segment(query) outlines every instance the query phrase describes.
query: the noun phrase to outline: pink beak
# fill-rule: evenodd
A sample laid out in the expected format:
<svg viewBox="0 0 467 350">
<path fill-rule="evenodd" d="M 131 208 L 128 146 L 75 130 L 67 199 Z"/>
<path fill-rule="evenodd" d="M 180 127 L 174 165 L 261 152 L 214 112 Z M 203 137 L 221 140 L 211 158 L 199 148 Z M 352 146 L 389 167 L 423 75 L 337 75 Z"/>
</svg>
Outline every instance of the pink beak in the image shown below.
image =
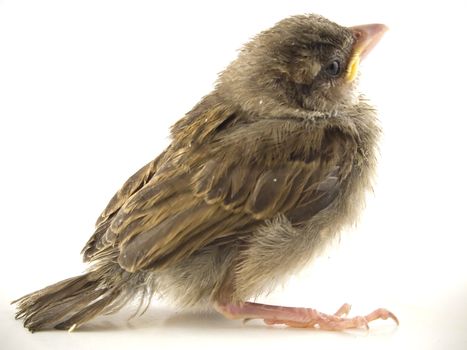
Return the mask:
<svg viewBox="0 0 467 350">
<path fill-rule="evenodd" d="M 387 25 L 381 24 L 370 24 L 366 25 L 354 26 L 349 28 L 353 33 L 356 40 L 354 44 L 354 53 L 355 51 L 359 52 L 360 58 L 361 59 L 365 58 L 366 56 L 380 40 L 384 34 L 388 29 Z"/>
<path fill-rule="evenodd" d="M 349 28 L 352 32 L 355 38 L 355 43 L 354 41 L 352 56 L 349 63 L 348 63 L 346 76 L 345 78 L 348 82 L 352 82 L 356 78 L 360 61 L 366 57 L 366 56 L 380 40 L 385 32 L 388 30 L 388 27 L 383 24 L 369 24 L 367 25 L 354 26 Z"/>
</svg>

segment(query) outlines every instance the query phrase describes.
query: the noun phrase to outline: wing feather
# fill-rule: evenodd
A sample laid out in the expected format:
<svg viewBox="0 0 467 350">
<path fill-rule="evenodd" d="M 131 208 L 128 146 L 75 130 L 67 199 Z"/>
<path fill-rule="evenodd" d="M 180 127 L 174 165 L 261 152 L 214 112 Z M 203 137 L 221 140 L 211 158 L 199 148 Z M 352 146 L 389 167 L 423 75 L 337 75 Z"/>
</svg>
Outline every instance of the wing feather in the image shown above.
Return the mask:
<svg viewBox="0 0 467 350">
<path fill-rule="evenodd" d="M 129 271 L 167 266 L 176 263 L 206 246 L 221 241 L 231 242 L 242 235 L 252 234 L 258 226 L 278 215 L 285 215 L 293 225 L 301 225 L 330 204 L 336 197 L 351 168 L 346 164 L 356 151 L 355 141 L 336 130 L 315 129 L 305 128 L 302 124 L 280 121 L 265 123 L 261 121 L 256 125 L 233 124 L 233 129 L 226 133 L 224 129 L 208 141 L 208 136 L 203 132 L 203 144 L 189 149 L 173 150 L 164 157 L 164 163 L 158 166 L 149 165 L 138 172 L 116 196 L 103 214 L 105 218 L 100 221 L 96 233 L 99 247 L 118 247 L 119 252 L 118 263 Z M 306 156 L 302 159 L 298 156 L 301 152 Z M 305 140 L 313 140 L 308 146 Z M 266 154 L 264 159 L 257 155 Z"/>
<path fill-rule="evenodd" d="M 129 198 L 143 187 L 152 177 L 156 173 L 159 162 L 164 157 L 165 153 L 164 151 L 159 157 L 145 165 L 126 181 L 122 187 L 112 198 L 102 213 L 97 220 L 96 225 L 96 230 L 87 242 L 82 250 L 83 257 L 84 261 L 90 261 L 94 255 L 109 243 L 105 238 L 105 236 L 110 226 L 115 215 Z"/>
</svg>

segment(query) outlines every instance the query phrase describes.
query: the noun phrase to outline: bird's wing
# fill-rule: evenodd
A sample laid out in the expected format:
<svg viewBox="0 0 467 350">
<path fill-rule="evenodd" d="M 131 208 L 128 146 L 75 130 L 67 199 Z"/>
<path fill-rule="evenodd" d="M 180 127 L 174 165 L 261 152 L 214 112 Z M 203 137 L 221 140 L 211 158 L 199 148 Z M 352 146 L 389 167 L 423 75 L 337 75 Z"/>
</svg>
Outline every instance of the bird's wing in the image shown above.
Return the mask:
<svg viewBox="0 0 467 350">
<path fill-rule="evenodd" d="M 260 122 L 237 127 L 221 135 L 208 144 L 195 149 L 178 151 L 178 162 L 183 158 L 183 171 L 179 164 L 170 164 L 170 156 L 167 165 L 160 168 L 148 183 L 126 201 L 115 215 L 104 237 L 104 241 L 120 248 L 118 261 L 123 268 L 130 271 L 173 264 L 216 240 L 226 237 L 234 237 L 239 232 L 251 231 L 259 224 L 282 213 L 297 225 L 304 222 L 328 205 L 335 198 L 350 169 L 343 160 L 353 148 L 348 139 L 334 134 L 339 132 L 319 128 L 304 131 L 301 125 L 282 121 L 267 121 L 264 125 Z M 303 144 L 303 132 L 307 133 L 309 145 Z"/>
<path fill-rule="evenodd" d="M 129 198 L 147 184 L 149 180 L 153 177 L 157 170 L 160 159 L 162 159 L 165 153 L 165 152 L 158 157 L 141 168 L 125 182 L 121 189 L 115 194 L 97 220 L 95 225 L 96 229 L 94 233 L 86 243 L 82 251 L 84 261 L 89 261 L 94 254 L 102 248 L 105 244 L 102 239 L 110 225 L 115 215 Z"/>
</svg>

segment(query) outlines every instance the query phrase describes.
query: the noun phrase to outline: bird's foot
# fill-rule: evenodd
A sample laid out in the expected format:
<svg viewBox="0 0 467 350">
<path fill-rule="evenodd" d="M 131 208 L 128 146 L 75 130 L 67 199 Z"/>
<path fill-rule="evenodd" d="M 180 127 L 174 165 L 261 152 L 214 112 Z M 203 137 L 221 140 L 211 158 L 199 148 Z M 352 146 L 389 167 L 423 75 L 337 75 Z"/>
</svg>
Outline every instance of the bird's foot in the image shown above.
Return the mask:
<svg viewBox="0 0 467 350">
<path fill-rule="evenodd" d="M 368 324 L 373 321 L 379 319 L 385 320 L 389 318 L 399 324 L 397 317 L 389 311 L 381 308 L 374 311 L 365 316 L 346 317 L 350 309 L 350 304 L 343 304 L 333 315 L 326 314 L 310 308 L 286 307 L 247 302 L 238 304 L 217 304 L 215 309 L 229 319 L 243 319 L 247 320 L 254 319 L 262 319 L 267 325 L 281 324 L 296 328 L 305 328 L 320 329 L 332 331 L 340 331 L 348 329 L 369 329 Z"/>
</svg>

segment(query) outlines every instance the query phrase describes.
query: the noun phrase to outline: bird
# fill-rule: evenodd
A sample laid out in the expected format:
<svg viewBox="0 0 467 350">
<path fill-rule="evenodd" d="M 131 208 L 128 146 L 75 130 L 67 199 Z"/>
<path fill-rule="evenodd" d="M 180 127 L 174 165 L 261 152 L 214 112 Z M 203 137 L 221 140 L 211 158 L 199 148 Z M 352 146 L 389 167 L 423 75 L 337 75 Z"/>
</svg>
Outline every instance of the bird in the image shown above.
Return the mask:
<svg viewBox="0 0 467 350">
<path fill-rule="evenodd" d="M 270 325 L 337 331 L 366 328 L 370 322 L 379 319 L 392 319 L 398 324 L 398 318 L 387 309 L 379 308 L 364 316 L 347 317 L 351 306 L 345 303 L 332 315 L 310 308 L 262 304 L 255 302 L 257 297 L 269 292 L 316 257 L 344 228 L 355 223 L 363 209 L 367 192 L 373 189 L 381 130 L 375 109 L 358 89 L 360 63 L 380 40 L 388 28 L 382 24 L 370 24 L 347 27 L 339 25 L 317 14 L 302 14 L 286 18 L 256 35 L 239 50 L 238 55 L 219 75 L 212 90 L 170 128 L 171 142 L 165 150 L 128 179 L 110 201 L 97 220 L 94 232 L 82 250 L 83 260 L 90 265 L 84 274 L 51 285 L 14 301 L 17 308 L 16 317 L 32 332 L 50 329 L 74 330 L 98 315 L 116 312 L 133 299 L 139 300 L 138 315 L 145 311 L 154 295 L 161 296 L 180 308 L 217 311 L 229 319 L 259 319 Z"/>
</svg>

